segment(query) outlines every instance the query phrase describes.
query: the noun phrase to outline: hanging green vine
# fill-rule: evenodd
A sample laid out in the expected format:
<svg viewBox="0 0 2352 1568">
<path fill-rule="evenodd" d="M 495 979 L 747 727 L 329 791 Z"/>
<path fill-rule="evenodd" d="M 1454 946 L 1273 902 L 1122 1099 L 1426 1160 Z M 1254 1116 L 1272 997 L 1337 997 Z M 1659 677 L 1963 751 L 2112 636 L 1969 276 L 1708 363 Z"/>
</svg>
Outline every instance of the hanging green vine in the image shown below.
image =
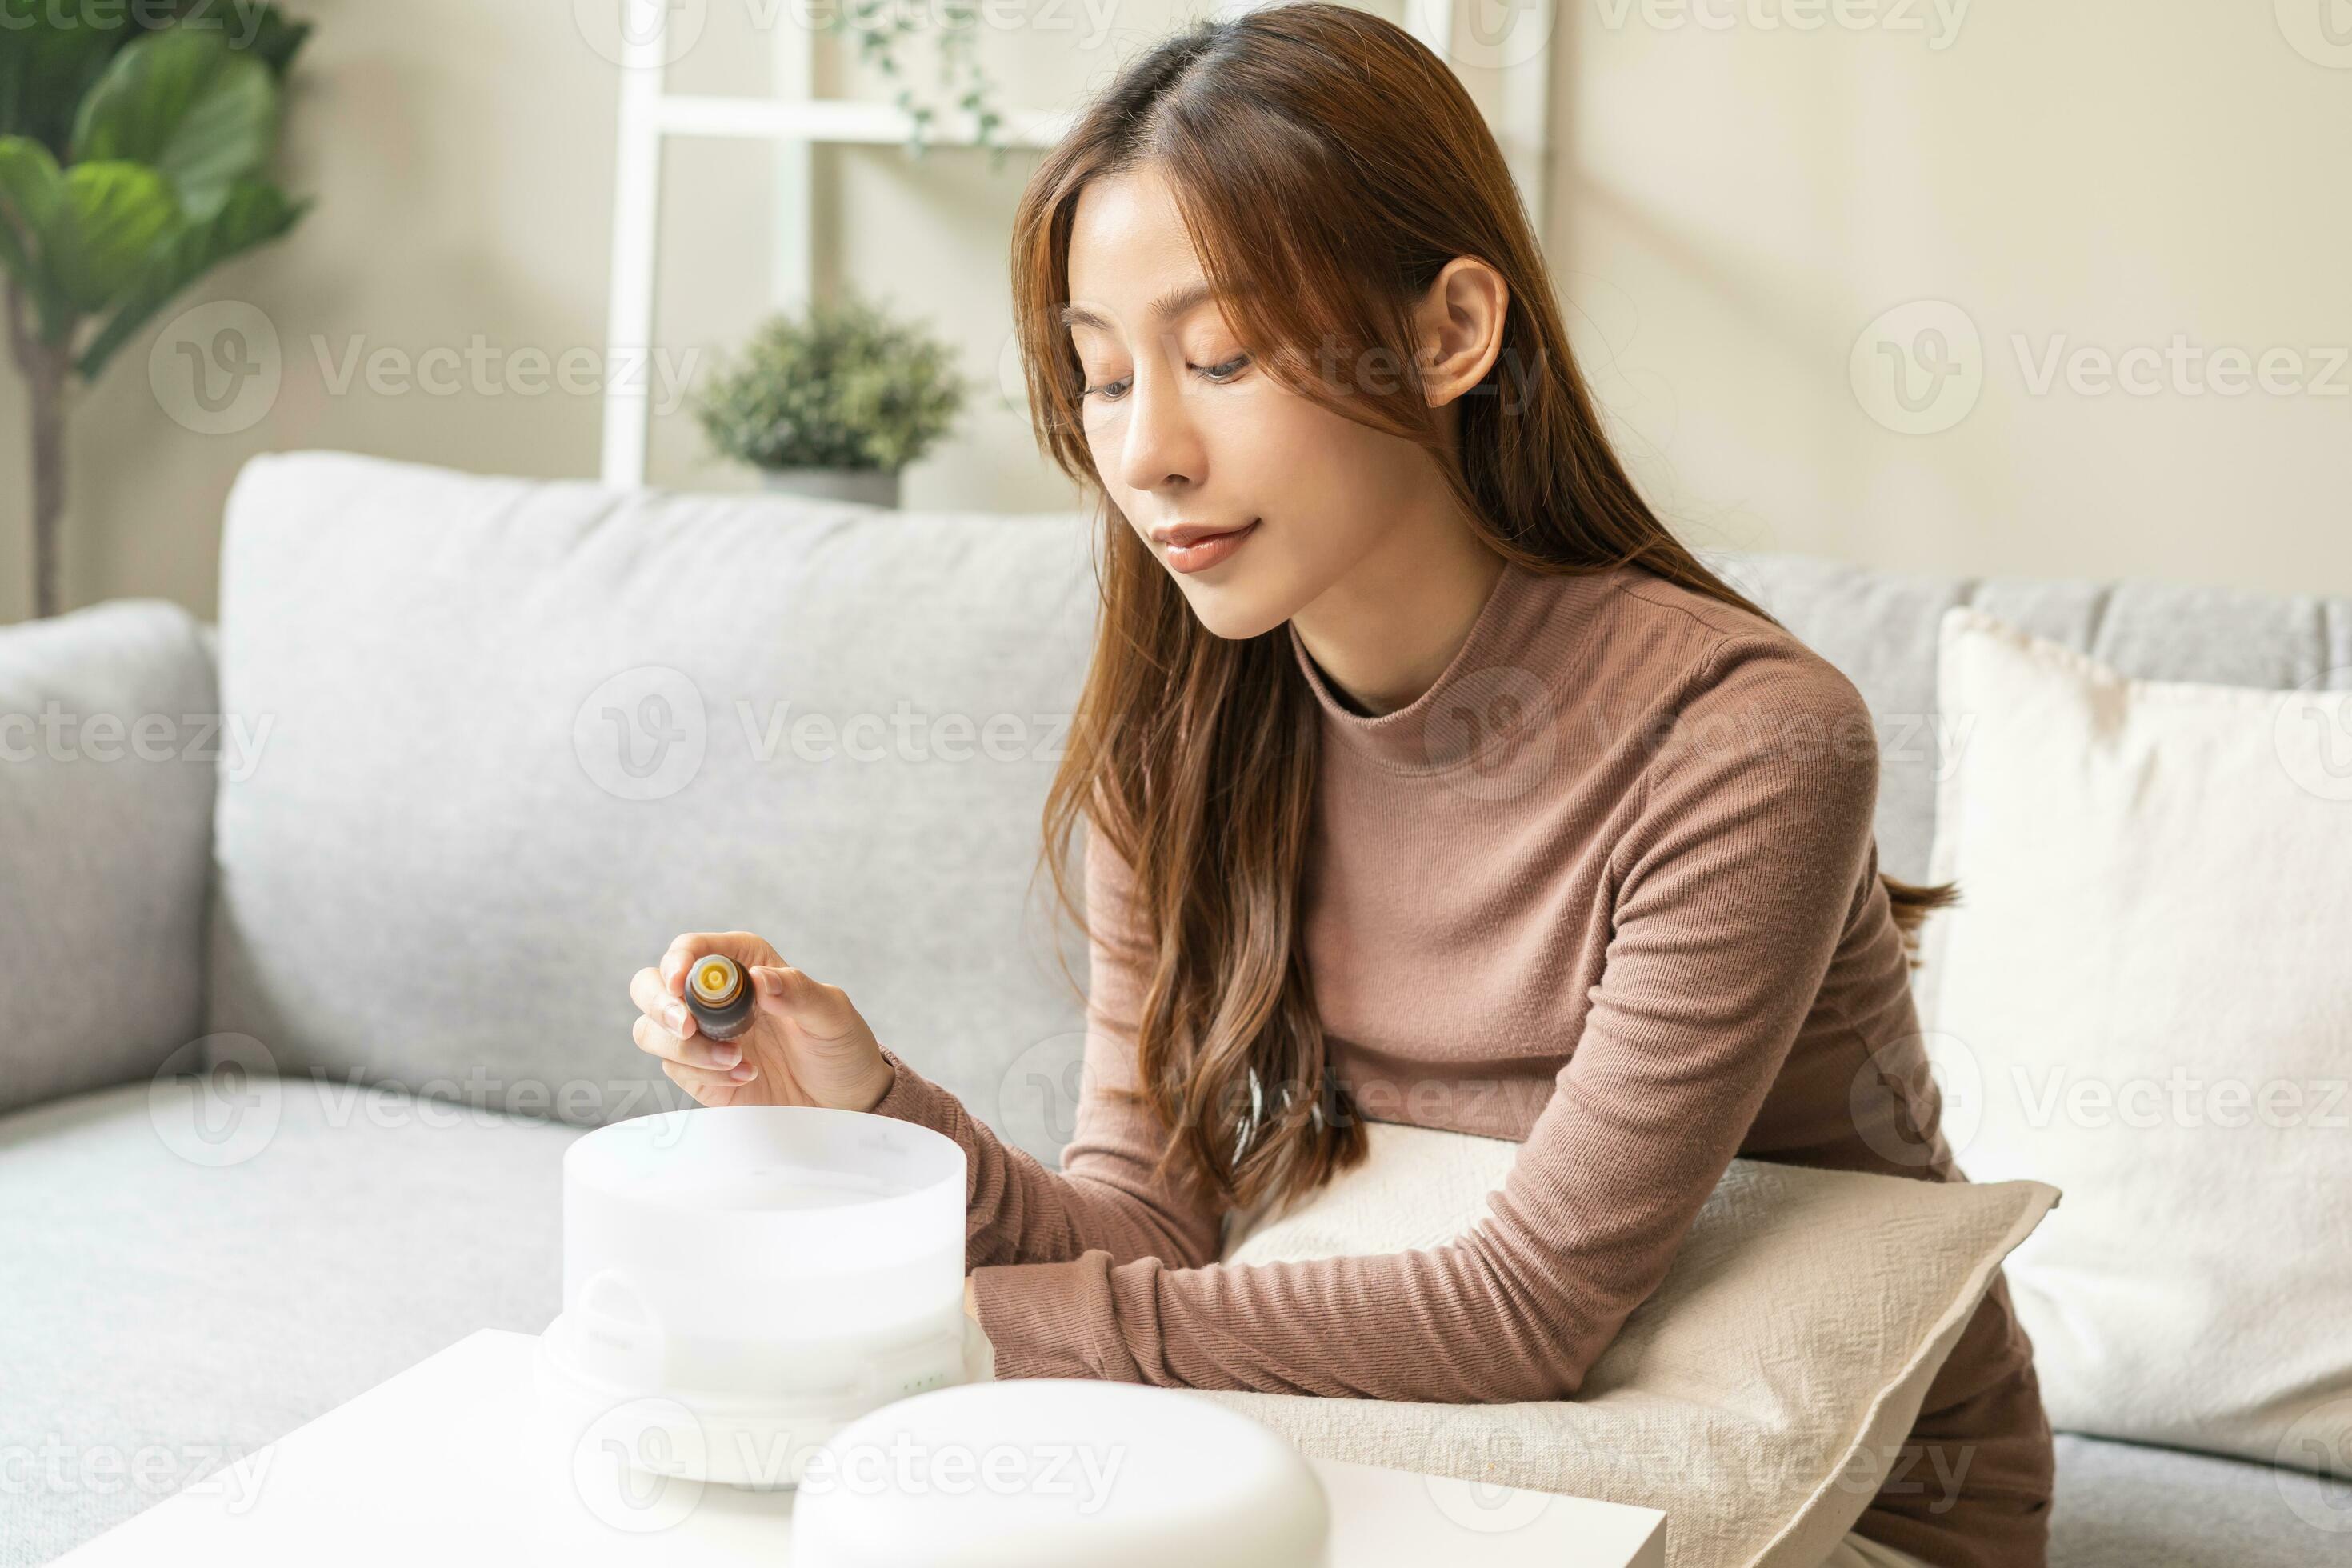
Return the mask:
<svg viewBox="0 0 2352 1568">
<path fill-rule="evenodd" d="M 913 157 L 924 157 L 940 116 L 936 105 L 919 100 L 899 51 L 903 41 L 936 31 L 940 92 L 971 120 L 972 143 L 990 151 L 992 170 L 1000 169 L 1010 149 L 997 138 L 1003 118 L 993 104 L 994 89 L 978 59 L 979 14 L 977 0 L 931 0 L 922 9 L 940 19 L 936 28 L 913 23 L 907 0 L 852 0 L 828 14 L 827 27 L 856 37 L 860 64 L 874 68 L 897 83 L 893 101 L 911 121 L 907 150 Z"/>
</svg>

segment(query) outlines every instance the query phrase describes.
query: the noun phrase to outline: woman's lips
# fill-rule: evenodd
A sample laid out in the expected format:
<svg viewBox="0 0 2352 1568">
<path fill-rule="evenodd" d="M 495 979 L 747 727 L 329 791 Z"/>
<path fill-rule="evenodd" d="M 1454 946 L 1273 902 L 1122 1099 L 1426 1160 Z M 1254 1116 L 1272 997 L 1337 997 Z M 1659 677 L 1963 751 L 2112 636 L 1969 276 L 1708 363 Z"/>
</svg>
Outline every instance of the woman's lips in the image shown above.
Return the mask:
<svg viewBox="0 0 2352 1568">
<path fill-rule="evenodd" d="M 1169 545 L 1166 552 L 1167 563 L 1176 572 L 1189 574 L 1206 570 L 1229 558 L 1254 532 L 1261 520 L 1253 520 L 1249 524 L 1233 531 L 1202 537 L 1186 545 Z"/>
</svg>

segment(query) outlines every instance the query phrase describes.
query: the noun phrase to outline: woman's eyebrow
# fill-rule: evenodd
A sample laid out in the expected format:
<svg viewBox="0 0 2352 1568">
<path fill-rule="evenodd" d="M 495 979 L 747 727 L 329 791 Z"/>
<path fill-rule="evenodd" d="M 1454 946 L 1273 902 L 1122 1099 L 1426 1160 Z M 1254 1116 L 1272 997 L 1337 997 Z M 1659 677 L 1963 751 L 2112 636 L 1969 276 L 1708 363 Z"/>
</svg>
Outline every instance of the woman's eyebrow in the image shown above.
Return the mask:
<svg viewBox="0 0 2352 1568">
<path fill-rule="evenodd" d="M 1180 317 L 1216 293 L 1211 284 L 1204 280 L 1175 288 L 1154 303 L 1150 309 L 1153 315 L 1163 320 Z M 1063 307 L 1060 312 L 1061 323 L 1066 327 L 1085 326 L 1108 332 L 1111 327 L 1099 314 L 1083 306 L 1069 304 Z"/>
</svg>

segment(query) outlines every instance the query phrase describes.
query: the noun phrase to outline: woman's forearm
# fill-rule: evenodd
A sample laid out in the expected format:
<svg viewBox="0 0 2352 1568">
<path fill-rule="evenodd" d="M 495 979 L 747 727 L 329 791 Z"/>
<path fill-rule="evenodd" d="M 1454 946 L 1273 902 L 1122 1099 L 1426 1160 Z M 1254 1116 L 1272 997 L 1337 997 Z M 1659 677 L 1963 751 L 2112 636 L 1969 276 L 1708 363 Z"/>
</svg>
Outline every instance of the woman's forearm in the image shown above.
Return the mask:
<svg viewBox="0 0 2352 1568">
<path fill-rule="evenodd" d="M 921 1075 L 885 1047 L 896 1076 L 874 1111 L 930 1128 L 957 1142 L 967 1158 L 967 1268 L 1017 1263 L 1055 1263 L 1099 1250 L 1118 1262 L 1153 1257 L 1184 1268 L 1213 1260 L 1219 1247 L 1219 1219 L 1149 1174 L 1155 1148 L 1144 1113 L 1091 1095 L 1079 1110 L 1076 1131 L 1057 1171 L 1000 1139 L 947 1090 Z"/>
</svg>

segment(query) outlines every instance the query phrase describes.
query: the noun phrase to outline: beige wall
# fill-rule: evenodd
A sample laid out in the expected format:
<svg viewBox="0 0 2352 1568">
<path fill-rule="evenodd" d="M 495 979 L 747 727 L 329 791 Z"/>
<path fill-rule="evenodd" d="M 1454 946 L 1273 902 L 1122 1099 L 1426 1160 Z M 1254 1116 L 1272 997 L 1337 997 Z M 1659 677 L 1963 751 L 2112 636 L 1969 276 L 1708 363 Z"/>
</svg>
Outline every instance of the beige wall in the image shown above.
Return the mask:
<svg viewBox="0 0 2352 1568">
<path fill-rule="evenodd" d="M 1580 0 L 1563 39 L 1554 256 L 1582 317 L 1580 347 L 1649 490 L 1689 536 L 1938 571 L 2157 576 L 2290 591 L 2352 592 L 2352 44 L 2331 69 L 2292 47 L 2285 22 L 2320 56 L 2322 4 L 2352 33 L 2346 0 L 1979 0 L 1948 35 L 1932 0 L 1901 6 L 1925 28 L 1759 29 L 1791 0 L 1706 0 L 1731 29 L 1654 26 L 1675 13 L 1635 0 Z M 1963 380 L 1945 384 L 1958 422 L 1933 434 L 1889 429 L 1864 413 L 1849 374 L 1851 350 L 1881 312 L 1920 300 L 1977 331 L 1981 384 L 1969 407 Z M 2125 358 L 2137 391 L 2068 370 L 2077 353 Z M 1930 317 L 1917 314 L 1885 335 L 1907 352 Z M 1883 387 L 1889 363 L 1874 342 L 1865 359 Z"/>
<path fill-rule="evenodd" d="M 2125 574 L 2352 593 L 2352 368 L 2332 361 L 2352 340 L 2352 209 L 2343 204 L 2352 73 L 2304 58 L 2268 7 L 2075 0 L 2057 5 L 1916 4 L 1870 26 L 1821 1 L 1818 30 L 1767 29 L 1805 0 L 1699 0 L 1717 28 L 1660 0 L 1567 0 L 1554 46 L 1557 153 L 1548 241 L 1587 365 L 1646 486 L 1688 537 L 1937 570 Z M 316 0 L 293 6 L 319 22 L 289 128 L 289 183 L 320 203 L 290 241 L 214 274 L 189 300 L 254 304 L 278 333 L 283 381 L 266 417 L 238 434 L 199 435 L 174 419 L 148 384 L 152 328 L 77 407 L 65 578 L 68 602 L 160 594 L 212 614 L 221 502 L 240 462 L 260 450 L 330 446 L 494 472 L 592 476 L 600 430 L 595 395 L 532 384 L 532 366 L 601 347 L 611 205 L 614 75 L 561 0 Z M 949 335 L 982 388 L 959 433 L 908 476 L 909 505 L 1015 509 L 1070 503 L 997 381 L 1006 331 L 1005 216 L 1033 159 L 854 149 L 821 159 L 822 279 L 849 277 Z M 766 307 L 771 163 L 756 146 L 690 142 L 670 151 L 660 330 L 675 366 L 698 373 Z M 983 53 L 1013 100 L 1046 104 L 1083 95 L 1185 7 L 1093 2 L 1051 30 L 989 33 Z M 1895 352 L 1919 350 L 1921 324 L 1973 327 L 1979 387 L 1949 428 L 1914 435 L 1874 421 L 1943 423 L 1966 399 L 1965 377 L 1910 416 L 1872 387 L 1893 362 L 1867 344 L 1860 391 L 1848 369 L 1858 338 L 1889 307 L 1936 300 L 1882 332 Z M 2200 355 L 2243 350 L 2249 391 L 2190 395 L 2160 363 L 2152 395 L 2069 386 L 2069 353 L 2169 349 L 2177 336 Z M 742 0 L 709 0 L 702 37 L 677 71 L 681 90 L 763 91 L 767 47 Z M 21 384 L 0 376 L 0 621 L 29 613 Z M 681 410 L 656 421 L 654 479 L 667 485 L 740 486 Z M 456 370 L 457 395 L 370 387 L 362 360 L 379 349 Z M 828 81 L 882 97 L 834 61 Z"/>
</svg>

